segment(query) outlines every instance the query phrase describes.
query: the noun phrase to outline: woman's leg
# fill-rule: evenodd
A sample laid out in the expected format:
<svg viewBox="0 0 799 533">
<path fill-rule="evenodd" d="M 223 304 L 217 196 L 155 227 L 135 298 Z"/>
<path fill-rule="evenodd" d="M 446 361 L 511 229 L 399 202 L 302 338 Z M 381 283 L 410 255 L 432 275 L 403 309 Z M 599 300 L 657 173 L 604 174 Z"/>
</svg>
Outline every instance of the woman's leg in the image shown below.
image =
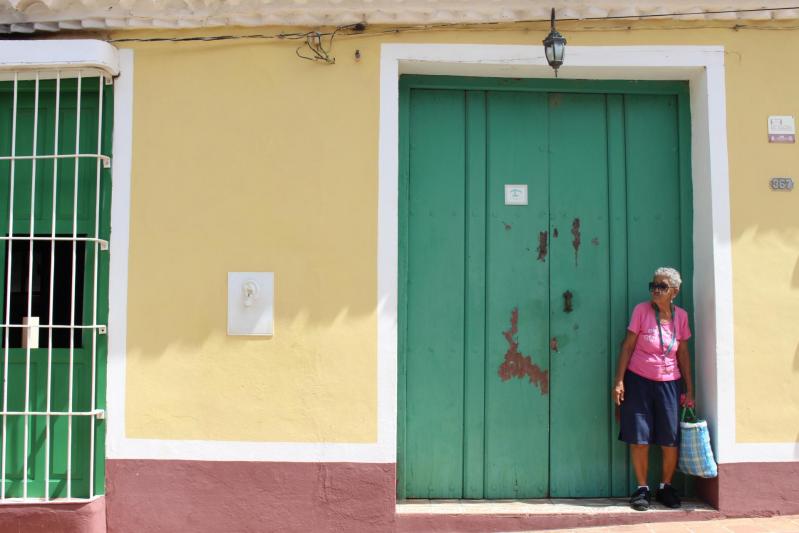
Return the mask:
<svg viewBox="0 0 799 533">
<path fill-rule="evenodd" d="M 663 487 L 656 492 L 656 499 L 667 507 L 675 509 L 681 507 L 681 502 L 676 490 L 671 486 L 672 478 L 674 474 L 678 460 L 678 448 L 675 446 L 662 446 L 663 463 L 662 474 L 662 479 Z"/>
<path fill-rule="evenodd" d="M 648 459 L 649 456 L 648 451 L 649 447 L 648 445 L 630 444 L 631 456 L 632 461 L 637 481 L 639 486 L 643 486 L 647 485 Z"/>
<path fill-rule="evenodd" d="M 678 447 L 674 446 L 662 446 L 662 477 L 661 482 L 667 484 L 671 484 L 674 473 L 675 473 L 678 461 Z"/>
</svg>

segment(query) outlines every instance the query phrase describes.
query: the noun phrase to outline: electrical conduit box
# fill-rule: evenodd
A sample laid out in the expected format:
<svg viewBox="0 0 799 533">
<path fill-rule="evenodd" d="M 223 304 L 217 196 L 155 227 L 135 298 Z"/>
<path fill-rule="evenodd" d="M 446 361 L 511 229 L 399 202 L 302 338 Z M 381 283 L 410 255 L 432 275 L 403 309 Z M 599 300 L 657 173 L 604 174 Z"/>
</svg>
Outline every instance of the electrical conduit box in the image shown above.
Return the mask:
<svg viewBox="0 0 799 533">
<path fill-rule="evenodd" d="M 274 272 L 228 272 L 228 315 L 227 334 L 231 336 L 272 336 L 274 332 Z"/>
</svg>

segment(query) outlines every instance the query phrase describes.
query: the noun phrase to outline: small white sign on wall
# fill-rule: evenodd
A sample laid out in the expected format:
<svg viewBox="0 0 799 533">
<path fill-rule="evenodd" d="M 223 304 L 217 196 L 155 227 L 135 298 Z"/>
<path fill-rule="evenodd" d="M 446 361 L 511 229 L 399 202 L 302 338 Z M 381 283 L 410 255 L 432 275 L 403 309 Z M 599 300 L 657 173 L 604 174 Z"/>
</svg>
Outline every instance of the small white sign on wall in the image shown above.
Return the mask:
<svg viewBox="0 0 799 533">
<path fill-rule="evenodd" d="M 228 335 L 253 335 L 270 336 L 274 334 L 274 272 L 228 272 L 228 318 L 227 331 Z"/>
<path fill-rule="evenodd" d="M 505 184 L 505 205 L 528 205 L 528 186 L 525 184 Z"/>
<path fill-rule="evenodd" d="M 768 116 L 768 138 L 770 143 L 795 143 L 795 133 L 796 135 L 795 121 L 793 116 Z"/>
</svg>

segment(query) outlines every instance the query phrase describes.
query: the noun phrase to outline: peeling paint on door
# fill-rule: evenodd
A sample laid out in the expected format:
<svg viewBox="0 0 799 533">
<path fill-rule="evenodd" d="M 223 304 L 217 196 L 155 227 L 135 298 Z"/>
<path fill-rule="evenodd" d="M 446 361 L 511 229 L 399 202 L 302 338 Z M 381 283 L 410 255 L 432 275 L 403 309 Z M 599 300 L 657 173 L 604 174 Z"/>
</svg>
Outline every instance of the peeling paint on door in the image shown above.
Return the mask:
<svg viewBox="0 0 799 533">
<path fill-rule="evenodd" d="M 538 255 L 537 259 L 542 262 L 545 262 L 547 253 L 547 247 L 548 235 L 547 231 L 543 231 L 539 233 L 539 245 L 537 251 L 538 251 Z"/>
<path fill-rule="evenodd" d="M 580 222 L 580 218 L 575 218 L 572 224 L 571 232 L 573 236 L 572 242 L 575 252 L 575 265 L 579 264 L 578 263 L 578 255 L 581 242 Z"/>
<path fill-rule="evenodd" d="M 503 381 L 509 381 L 512 377 L 521 378 L 528 377 L 531 384 L 539 387 L 542 395 L 548 394 L 549 390 L 549 374 L 548 370 L 544 370 L 539 366 L 532 362 L 531 356 L 526 356 L 519 351 L 516 336 L 518 332 L 518 321 L 519 315 L 518 308 L 513 308 L 511 315 L 511 327 L 502 333 L 509 345 L 504 361 L 499 367 L 498 374 Z"/>
</svg>

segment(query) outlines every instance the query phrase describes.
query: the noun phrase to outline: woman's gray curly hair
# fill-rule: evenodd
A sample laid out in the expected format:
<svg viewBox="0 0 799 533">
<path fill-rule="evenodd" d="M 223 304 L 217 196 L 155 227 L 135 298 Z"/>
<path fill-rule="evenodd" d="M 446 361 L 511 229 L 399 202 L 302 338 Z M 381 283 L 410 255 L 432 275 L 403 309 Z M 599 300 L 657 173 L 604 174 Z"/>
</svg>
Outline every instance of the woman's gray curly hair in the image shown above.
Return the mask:
<svg viewBox="0 0 799 533">
<path fill-rule="evenodd" d="M 682 281 L 679 271 L 673 268 L 669 267 L 660 267 L 654 272 L 654 276 L 661 276 L 666 278 L 669 280 L 669 284 L 673 287 L 680 288 Z"/>
</svg>

